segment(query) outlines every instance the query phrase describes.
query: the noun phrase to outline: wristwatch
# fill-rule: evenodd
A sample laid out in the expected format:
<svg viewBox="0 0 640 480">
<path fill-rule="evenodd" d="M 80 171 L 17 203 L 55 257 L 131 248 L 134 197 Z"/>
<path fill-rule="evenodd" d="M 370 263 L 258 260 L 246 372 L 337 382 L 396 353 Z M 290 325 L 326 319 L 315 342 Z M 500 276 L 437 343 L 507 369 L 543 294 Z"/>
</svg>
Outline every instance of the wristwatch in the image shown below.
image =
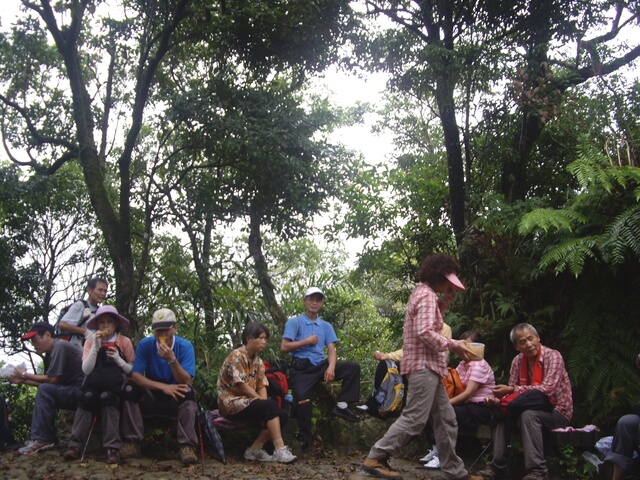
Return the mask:
<svg viewBox="0 0 640 480">
<path fill-rule="evenodd" d="M 168 363 L 168 364 L 170 367 L 176 363 L 177 361 L 177 359 L 175 359 L 169 362 Z"/>
</svg>

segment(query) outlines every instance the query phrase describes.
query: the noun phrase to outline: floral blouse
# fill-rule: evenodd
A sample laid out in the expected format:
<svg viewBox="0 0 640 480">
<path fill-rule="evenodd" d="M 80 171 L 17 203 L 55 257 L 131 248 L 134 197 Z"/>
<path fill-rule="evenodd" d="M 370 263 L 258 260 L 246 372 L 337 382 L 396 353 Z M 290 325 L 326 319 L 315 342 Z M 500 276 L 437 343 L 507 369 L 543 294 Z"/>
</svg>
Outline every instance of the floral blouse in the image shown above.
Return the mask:
<svg viewBox="0 0 640 480">
<path fill-rule="evenodd" d="M 241 346 L 230 353 L 225 360 L 221 368 L 217 383 L 218 407 L 221 415 L 226 416 L 234 415 L 238 413 L 248 406 L 254 399 L 242 395 L 238 388 L 239 384 L 245 383 L 257 392 L 259 388 L 266 388 L 268 385 L 263 362 L 257 355 L 252 360 L 248 356 L 247 351 L 245 346 Z"/>
</svg>

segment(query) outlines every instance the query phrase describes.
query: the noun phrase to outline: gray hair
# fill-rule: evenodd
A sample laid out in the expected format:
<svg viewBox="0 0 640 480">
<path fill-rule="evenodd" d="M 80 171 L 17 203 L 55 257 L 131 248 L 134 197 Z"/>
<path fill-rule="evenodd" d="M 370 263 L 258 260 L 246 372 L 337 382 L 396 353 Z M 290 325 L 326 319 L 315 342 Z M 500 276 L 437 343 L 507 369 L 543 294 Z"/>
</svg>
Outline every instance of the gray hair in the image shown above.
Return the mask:
<svg viewBox="0 0 640 480">
<path fill-rule="evenodd" d="M 511 342 L 515 345 L 516 344 L 515 337 L 515 333 L 523 330 L 528 329 L 535 335 L 539 338 L 539 335 L 535 327 L 534 328 L 531 324 L 525 323 L 520 323 L 515 326 L 512 329 L 510 333 L 510 338 Z"/>
</svg>

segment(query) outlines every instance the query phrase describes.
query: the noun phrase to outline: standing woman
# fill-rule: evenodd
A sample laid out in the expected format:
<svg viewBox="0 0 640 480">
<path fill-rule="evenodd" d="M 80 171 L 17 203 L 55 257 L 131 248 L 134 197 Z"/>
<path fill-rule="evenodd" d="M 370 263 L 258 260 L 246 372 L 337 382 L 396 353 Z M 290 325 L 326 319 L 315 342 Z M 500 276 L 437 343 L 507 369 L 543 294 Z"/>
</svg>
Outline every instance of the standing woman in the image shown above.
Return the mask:
<svg viewBox="0 0 640 480">
<path fill-rule="evenodd" d="M 465 468 L 462 459 L 456 455 L 457 426 L 455 414 L 441 379 L 447 374 L 448 351 L 452 351 L 468 360 L 473 354 L 464 341 L 449 339 L 442 335 L 443 319 L 438 303 L 438 296 L 443 296 L 445 301 L 450 302 L 454 295 L 465 288 L 457 277 L 458 263 L 451 257 L 444 254 L 431 254 L 422 261 L 419 272 L 419 280 L 408 302 L 403 335 L 403 357 L 400 372 L 408 378 L 407 401 L 401 415 L 391 426 L 384 436 L 374 444 L 362 465 L 362 470 L 377 477 L 398 480 L 402 478 L 401 474 L 389 466 L 388 459 L 402 448 L 415 436 L 420 434 L 430 417 L 434 429 L 437 447 L 445 480 L 481 480 L 481 477 L 470 475 Z"/>
<path fill-rule="evenodd" d="M 283 463 L 293 463 L 297 458 L 284 443 L 281 432 L 281 427 L 288 419 L 287 412 L 279 408 L 276 401 L 267 398 L 268 381 L 265 375 L 264 363 L 257 353 L 265 350 L 269 337 L 269 332 L 266 326 L 255 322 L 250 322 L 245 327 L 242 334 L 242 345 L 231 352 L 224 361 L 217 383 L 218 407 L 224 417 L 234 421 L 247 422 L 260 422 L 263 428 L 251 446 L 245 450 L 244 456 L 245 460 L 269 461 Z M 270 439 L 274 445 L 274 452 L 271 456 L 262 448 Z"/>
</svg>

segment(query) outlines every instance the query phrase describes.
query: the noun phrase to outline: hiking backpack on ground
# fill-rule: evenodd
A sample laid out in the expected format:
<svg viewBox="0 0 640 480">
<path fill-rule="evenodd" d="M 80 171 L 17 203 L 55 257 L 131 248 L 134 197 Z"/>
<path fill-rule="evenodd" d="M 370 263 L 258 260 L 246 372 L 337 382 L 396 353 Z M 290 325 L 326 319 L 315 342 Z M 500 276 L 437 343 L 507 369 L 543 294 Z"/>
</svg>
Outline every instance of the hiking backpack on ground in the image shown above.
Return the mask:
<svg viewBox="0 0 640 480">
<path fill-rule="evenodd" d="M 385 418 L 398 415 L 403 407 L 405 388 L 403 377 L 400 375 L 398 365 L 393 360 L 384 360 L 379 362 L 374 378 L 374 386 L 372 394 L 366 402 L 368 408 L 367 412 L 374 416 L 381 418 Z"/>
<path fill-rule="evenodd" d="M 62 308 L 58 316 L 58 318 L 54 326 L 54 335 L 59 338 L 66 340 L 70 340 L 72 335 L 65 331 L 60 329 L 60 323 L 62 319 L 66 314 L 75 302 L 67 305 Z M 78 327 L 82 327 L 91 317 L 90 307 L 88 302 L 85 300 L 78 300 L 83 302 L 84 306 L 84 311 L 81 320 L 77 325 Z"/>
</svg>

